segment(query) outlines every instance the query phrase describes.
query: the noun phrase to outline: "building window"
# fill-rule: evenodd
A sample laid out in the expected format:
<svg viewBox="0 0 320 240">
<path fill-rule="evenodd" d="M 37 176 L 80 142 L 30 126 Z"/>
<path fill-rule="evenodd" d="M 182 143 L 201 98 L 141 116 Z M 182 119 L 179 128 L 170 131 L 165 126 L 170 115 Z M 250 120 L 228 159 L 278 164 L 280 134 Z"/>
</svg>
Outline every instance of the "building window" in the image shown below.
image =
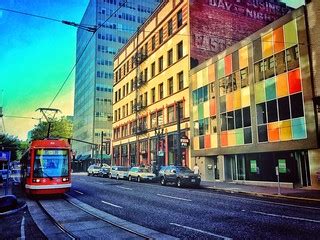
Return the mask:
<svg viewBox="0 0 320 240">
<path fill-rule="evenodd" d="M 152 39 L 152 51 L 155 50 L 156 43 L 155 36 L 153 36 Z"/>
<path fill-rule="evenodd" d="M 162 27 L 159 31 L 159 44 L 162 44 L 163 40 L 163 29 Z"/>
<path fill-rule="evenodd" d="M 168 79 L 168 92 L 169 96 L 173 94 L 173 78 L 172 77 Z"/>
<path fill-rule="evenodd" d="M 211 134 L 216 133 L 217 133 L 217 121 L 216 117 L 211 117 L 210 120 L 210 124 Z"/>
<path fill-rule="evenodd" d="M 245 69 L 240 70 L 240 76 L 241 84 L 241 88 L 243 88 L 249 85 L 248 70 L 248 68 L 243 68 Z"/>
<path fill-rule="evenodd" d="M 225 95 L 227 90 L 226 87 L 227 89 L 226 84 L 226 78 L 221 78 L 219 81 L 219 88 L 220 96 L 221 96 Z"/>
<path fill-rule="evenodd" d="M 145 48 L 145 53 L 144 54 L 146 58 L 148 55 L 148 42 L 145 43 L 145 47 L 144 50 Z"/>
<path fill-rule="evenodd" d="M 163 56 L 161 56 L 158 60 L 159 74 L 163 69 Z"/>
<path fill-rule="evenodd" d="M 163 83 L 159 84 L 159 99 L 161 100 L 163 97 Z"/>
<path fill-rule="evenodd" d="M 287 60 L 288 71 L 292 70 L 299 67 L 299 50 L 297 45 L 295 46 L 290 48 L 286 50 L 286 54 Z"/>
<path fill-rule="evenodd" d="M 276 54 L 275 57 L 276 73 L 278 75 L 283 73 L 287 71 L 286 69 L 285 52 L 286 51 L 282 51 L 282 52 Z"/>
<path fill-rule="evenodd" d="M 179 72 L 177 76 L 178 80 L 178 91 L 182 90 L 184 88 L 183 79 L 184 81 L 183 76 L 183 72 L 180 72 L 180 74 Z"/>
<path fill-rule="evenodd" d="M 133 80 L 132 78 L 130 83 L 131 85 L 131 93 L 134 89 L 134 85 Z"/>
<path fill-rule="evenodd" d="M 257 82 L 261 81 L 265 79 L 264 75 L 265 71 L 265 66 L 264 61 L 261 61 L 259 62 L 254 65 L 255 73 L 255 82 Z"/>
<path fill-rule="evenodd" d="M 182 25 L 182 19 L 183 21 L 182 16 L 182 9 L 180 9 L 177 14 L 177 28 L 181 27 Z"/>
<path fill-rule="evenodd" d="M 151 100 L 153 104 L 155 101 L 155 88 L 152 88 L 151 91 Z"/>
<path fill-rule="evenodd" d="M 274 57 L 272 56 L 264 60 L 265 62 L 265 78 L 267 79 L 274 76 L 275 75 L 274 66 L 275 68 Z"/>
<path fill-rule="evenodd" d="M 155 63 L 154 61 L 151 65 L 151 77 L 154 77 L 155 75 Z"/>
<path fill-rule="evenodd" d="M 148 80 L 148 69 L 147 67 L 144 71 L 144 79 L 146 83 Z"/>
<path fill-rule="evenodd" d="M 168 22 L 168 36 L 171 36 L 173 32 L 173 22 L 171 18 Z"/>
<path fill-rule="evenodd" d="M 167 52 L 168 62 L 168 66 L 172 65 L 173 61 L 173 50 L 171 49 Z"/>
<path fill-rule="evenodd" d="M 151 128 L 155 128 L 157 125 L 157 113 L 155 112 L 151 114 L 150 117 L 150 122 Z"/>
<path fill-rule="evenodd" d="M 177 46 L 177 60 L 181 59 L 183 56 L 183 41 L 182 41 L 178 43 Z"/>
<path fill-rule="evenodd" d="M 167 117 L 168 123 L 170 123 L 174 122 L 175 118 L 174 110 L 174 106 L 171 106 L 167 108 Z"/>
<path fill-rule="evenodd" d="M 163 110 L 161 110 L 157 112 L 157 126 L 162 126 L 164 124 L 163 119 Z"/>
</svg>

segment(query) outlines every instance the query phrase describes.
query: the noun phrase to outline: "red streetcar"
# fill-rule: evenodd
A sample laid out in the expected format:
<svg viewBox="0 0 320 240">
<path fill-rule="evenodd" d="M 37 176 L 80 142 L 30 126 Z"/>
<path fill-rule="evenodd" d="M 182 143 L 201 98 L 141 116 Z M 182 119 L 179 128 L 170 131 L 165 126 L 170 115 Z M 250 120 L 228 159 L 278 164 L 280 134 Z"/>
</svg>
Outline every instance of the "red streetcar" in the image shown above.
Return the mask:
<svg viewBox="0 0 320 240">
<path fill-rule="evenodd" d="M 57 194 L 62 194 L 70 190 L 71 186 L 71 148 L 69 143 L 64 140 L 46 139 L 44 140 L 38 140 L 32 141 L 29 148 L 21 158 L 21 183 L 27 194 L 34 195 Z"/>
</svg>

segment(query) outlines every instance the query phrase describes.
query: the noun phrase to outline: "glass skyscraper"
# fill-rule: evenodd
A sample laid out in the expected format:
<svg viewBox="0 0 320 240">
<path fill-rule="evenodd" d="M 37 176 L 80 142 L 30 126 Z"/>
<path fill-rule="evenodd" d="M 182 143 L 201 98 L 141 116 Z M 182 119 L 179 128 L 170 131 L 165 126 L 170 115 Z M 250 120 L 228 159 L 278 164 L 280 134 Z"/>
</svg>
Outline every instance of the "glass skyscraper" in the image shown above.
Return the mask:
<svg viewBox="0 0 320 240">
<path fill-rule="evenodd" d="M 77 60 L 75 82 L 74 111 L 74 138 L 85 141 L 99 144 L 101 141 L 101 135 L 103 131 L 104 138 L 111 138 L 112 132 L 112 97 L 113 75 L 113 59 L 118 50 L 122 47 L 135 32 L 139 26 L 143 23 L 159 4 L 161 0 L 134 1 L 114 0 L 90 0 L 89 4 L 81 21 L 81 26 L 96 26 L 100 29 L 94 34 L 83 29 L 79 28 L 77 32 L 77 50 L 76 54 Z M 77 155 L 91 155 L 96 153 L 90 144 L 78 142 L 73 142 L 73 147 Z"/>
</svg>

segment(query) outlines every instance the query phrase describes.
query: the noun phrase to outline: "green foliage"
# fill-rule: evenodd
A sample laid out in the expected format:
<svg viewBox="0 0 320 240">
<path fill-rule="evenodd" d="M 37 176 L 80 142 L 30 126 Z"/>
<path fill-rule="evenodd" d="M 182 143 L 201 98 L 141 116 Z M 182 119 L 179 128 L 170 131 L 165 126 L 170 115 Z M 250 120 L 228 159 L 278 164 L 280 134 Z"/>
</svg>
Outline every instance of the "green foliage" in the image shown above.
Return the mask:
<svg viewBox="0 0 320 240">
<path fill-rule="evenodd" d="M 73 125 L 71 121 L 70 121 L 64 117 L 63 117 L 58 120 L 54 120 L 51 124 L 50 131 L 50 137 L 55 138 L 71 138 L 72 136 L 73 129 Z M 47 122 L 41 122 L 32 130 L 31 135 L 31 139 L 34 140 L 47 138 L 47 134 L 49 125 Z"/>
<path fill-rule="evenodd" d="M 20 142 L 18 138 L 16 137 L 5 134 L 0 134 L 0 150 L 5 151 L 11 151 L 11 160 L 16 160 L 17 158 L 17 152 L 19 149 L 19 144 Z"/>
</svg>

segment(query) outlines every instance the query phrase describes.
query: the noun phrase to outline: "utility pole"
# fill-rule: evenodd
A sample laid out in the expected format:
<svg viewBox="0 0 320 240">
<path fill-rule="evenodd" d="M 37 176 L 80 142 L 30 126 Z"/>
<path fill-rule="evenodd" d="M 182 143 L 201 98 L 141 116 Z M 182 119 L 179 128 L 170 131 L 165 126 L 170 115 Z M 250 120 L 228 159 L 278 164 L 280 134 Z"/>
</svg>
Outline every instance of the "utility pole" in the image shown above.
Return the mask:
<svg viewBox="0 0 320 240">
<path fill-rule="evenodd" d="M 102 130 L 101 135 L 101 147 L 100 152 L 101 162 L 101 166 L 102 168 L 103 154 L 103 134 L 104 134 Z"/>
<path fill-rule="evenodd" d="M 182 164 L 181 147 L 181 141 L 180 143 L 181 137 L 181 128 L 180 123 L 181 125 L 180 118 L 180 103 L 178 102 L 176 106 L 177 118 L 177 156 L 176 160 L 175 165 L 177 165 L 181 166 Z"/>
</svg>

